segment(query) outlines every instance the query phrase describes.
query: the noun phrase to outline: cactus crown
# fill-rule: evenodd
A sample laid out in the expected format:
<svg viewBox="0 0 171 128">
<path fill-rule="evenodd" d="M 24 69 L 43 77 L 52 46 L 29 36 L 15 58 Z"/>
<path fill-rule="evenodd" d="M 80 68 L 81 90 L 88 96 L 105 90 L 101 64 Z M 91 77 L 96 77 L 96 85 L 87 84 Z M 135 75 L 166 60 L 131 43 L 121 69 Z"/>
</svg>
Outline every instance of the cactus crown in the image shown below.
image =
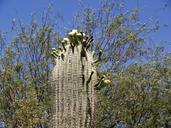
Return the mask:
<svg viewBox="0 0 171 128">
<path fill-rule="evenodd" d="M 66 51 L 66 47 L 70 46 L 71 47 L 73 52 L 74 52 L 74 47 L 81 46 L 81 58 L 84 57 L 85 57 L 87 61 L 87 56 L 86 52 L 89 48 L 92 41 L 93 43 L 93 36 L 89 36 L 84 33 L 79 31 L 75 29 L 72 30 L 72 31 L 68 33 L 68 37 L 62 38 L 60 41 L 62 45 L 62 49 L 61 48 L 55 49 L 57 48 L 52 48 L 52 53 L 51 51 L 52 56 L 56 58 L 57 57 L 59 57 L 63 55 L 62 51 L 64 50 L 65 51 Z"/>
<path fill-rule="evenodd" d="M 72 49 L 72 51 L 73 53 L 76 46 L 78 48 L 82 50 L 78 50 L 80 51 L 81 63 L 83 56 L 86 60 L 88 59 L 87 56 L 87 52 L 93 56 L 94 55 L 94 51 L 88 51 L 88 50 L 90 46 L 93 41 L 93 36 L 89 36 L 82 32 L 77 30 L 78 29 L 73 29 L 72 31 L 68 33 L 68 37 L 65 37 L 60 40 L 61 44 L 62 44 L 62 48 L 57 48 L 59 49 L 53 48 L 52 49 L 52 53 L 51 51 L 52 56 L 56 58 L 57 57 L 61 57 L 63 60 L 64 56 L 64 53 L 68 47 Z M 99 85 L 101 84 L 106 85 L 110 85 L 111 83 L 111 82 L 108 78 L 108 77 L 104 76 L 106 77 L 102 77 L 101 80 L 102 80 L 100 84 L 97 84 Z M 102 50 L 99 51 L 98 59 L 97 59 L 91 63 L 94 64 L 95 66 L 99 65 L 99 63 L 101 60 Z"/>
</svg>

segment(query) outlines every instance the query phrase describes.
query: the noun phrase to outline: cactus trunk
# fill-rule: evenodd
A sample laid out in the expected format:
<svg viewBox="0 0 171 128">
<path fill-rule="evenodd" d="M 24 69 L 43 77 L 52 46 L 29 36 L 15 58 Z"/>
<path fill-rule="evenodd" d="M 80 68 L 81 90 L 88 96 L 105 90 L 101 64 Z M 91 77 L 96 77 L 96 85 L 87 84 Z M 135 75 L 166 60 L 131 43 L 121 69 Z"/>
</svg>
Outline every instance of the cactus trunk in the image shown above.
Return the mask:
<svg viewBox="0 0 171 128">
<path fill-rule="evenodd" d="M 94 86 L 97 81 L 97 76 L 95 67 L 92 65 L 93 59 L 93 55 L 91 51 L 85 51 L 87 57 L 83 57 L 81 54 L 82 50 L 82 45 L 79 45 L 75 47 L 71 47 L 70 45 L 67 45 L 65 51 L 63 50 L 61 54 L 62 56 L 55 58 L 56 65 L 54 67 L 52 73 L 52 94 L 53 100 L 52 98 L 53 104 L 52 108 L 53 120 L 53 128 L 94 128 L 94 115 L 95 97 L 95 93 Z"/>
</svg>

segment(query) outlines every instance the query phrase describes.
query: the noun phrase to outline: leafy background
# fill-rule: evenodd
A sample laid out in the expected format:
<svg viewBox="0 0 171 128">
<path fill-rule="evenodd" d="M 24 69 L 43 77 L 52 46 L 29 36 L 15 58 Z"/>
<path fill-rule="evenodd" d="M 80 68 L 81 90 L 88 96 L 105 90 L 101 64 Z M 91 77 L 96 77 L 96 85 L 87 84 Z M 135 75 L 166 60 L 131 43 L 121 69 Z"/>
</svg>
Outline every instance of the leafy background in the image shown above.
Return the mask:
<svg viewBox="0 0 171 128">
<path fill-rule="evenodd" d="M 145 1 L 130 2 L 117 0 L 106 0 L 90 2 L 88 1 L 73 1 L 73 6 L 69 5 L 67 1 L 59 2 L 53 2 L 46 8 L 49 1 L 44 2 L 38 1 L 34 2 L 28 1 L 21 2 L 16 0 L 16 2 L 2 1 L 1 15 L 5 17 L 1 22 L 0 59 L 0 119 L 4 127 L 13 128 L 37 128 L 35 127 L 46 128 L 51 127 L 51 70 L 54 64 L 50 54 L 52 47 L 58 47 L 60 44 L 59 40 L 74 27 L 88 34 L 92 34 L 95 40 L 91 47 L 97 53 L 101 48 L 103 51 L 102 61 L 97 65 L 98 69 L 98 75 L 107 75 L 112 81 L 112 85 L 104 87 L 97 91 L 96 124 L 96 128 L 108 128 L 123 127 L 144 128 L 169 127 L 171 118 L 170 101 L 171 92 L 170 85 L 170 77 L 171 73 L 170 68 L 169 35 L 170 29 L 168 19 L 170 16 L 169 12 L 170 6 L 168 1 L 161 2 L 160 0 L 157 2 L 153 0 L 149 3 Z M 146 5 L 151 7 L 146 10 Z M 152 6 L 154 10 L 150 11 Z M 156 6 L 153 6 L 154 2 Z"/>
</svg>

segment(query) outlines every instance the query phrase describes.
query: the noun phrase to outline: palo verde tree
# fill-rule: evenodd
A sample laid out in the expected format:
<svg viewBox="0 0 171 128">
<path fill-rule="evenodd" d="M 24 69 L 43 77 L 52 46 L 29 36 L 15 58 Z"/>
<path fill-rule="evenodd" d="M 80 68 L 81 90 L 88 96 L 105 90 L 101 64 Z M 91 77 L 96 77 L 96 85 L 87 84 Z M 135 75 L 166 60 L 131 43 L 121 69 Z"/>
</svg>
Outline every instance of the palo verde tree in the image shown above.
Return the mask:
<svg viewBox="0 0 171 128">
<path fill-rule="evenodd" d="M 16 34 L 12 41 L 6 45 L 6 50 L 2 53 L 3 55 L 0 61 L 1 68 L 0 87 L 1 88 L 0 95 L 0 119 L 5 123 L 7 127 L 17 128 L 22 127 L 28 128 L 43 127 L 48 127 L 50 123 L 51 119 L 51 107 L 50 101 L 51 89 L 50 80 L 51 68 L 52 64 L 50 52 L 51 51 L 51 47 L 57 44 L 58 37 L 57 33 L 54 29 L 55 25 L 56 17 L 51 18 L 49 10 L 43 13 L 42 20 L 39 24 L 36 20 L 35 15 L 32 18 L 31 22 L 27 25 L 20 20 L 17 22 L 13 22 L 12 29 Z"/>
<path fill-rule="evenodd" d="M 145 128 L 152 127 L 150 128 L 163 127 L 169 127 L 169 122 L 171 121 L 170 110 L 170 102 L 168 98 L 170 95 L 170 78 L 169 78 L 171 71 L 168 67 L 161 65 L 157 62 L 150 62 L 152 63 L 144 64 L 136 63 L 131 65 L 119 72 L 112 75 L 113 85 L 103 90 L 104 92 L 99 92 L 99 103 L 97 108 L 99 108 L 97 115 L 99 121 L 97 125 L 99 128 L 102 127 L 110 128 L 119 126 L 119 125 L 128 127 L 139 128 Z M 104 95 L 105 92 L 105 97 Z"/>
<path fill-rule="evenodd" d="M 167 101 L 163 100 L 170 95 L 160 94 L 155 87 L 159 87 L 163 85 L 163 75 L 167 79 L 169 75 L 166 75 L 169 71 L 165 74 L 162 67 L 151 66 L 151 64 L 141 65 L 134 65 L 130 67 L 126 64 L 133 59 L 146 55 L 150 52 L 145 48 L 146 40 L 146 34 L 158 28 L 157 27 L 149 29 L 146 24 L 142 24 L 137 18 L 138 12 L 140 10 L 125 11 L 124 4 L 117 0 L 102 0 L 97 9 L 93 9 L 89 7 L 82 8 L 79 12 L 80 15 L 76 15 L 72 27 L 84 32 L 86 34 L 94 37 L 94 41 L 90 47 L 90 50 L 95 50 L 95 58 L 97 57 L 100 50 L 102 51 L 101 63 L 96 63 L 99 79 L 105 75 L 112 80 L 111 86 L 106 87 L 102 86 L 98 87 L 96 113 L 96 128 L 110 128 L 115 127 L 118 122 L 133 127 L 153 127 L 161 125 L 167 126 L 167 120 L 161 117 L 169 117 L 167 111 Z M 9 127 L 15 128 L 22 127 L 26 128 L 43 127 L 50 127 L 51 115 L 51 87 L 50 80 L 52 65 L 52 61 L 50 53 L 52 47 L 58 47 L 60 38 L 57 31 L 59 26 L 55 21 L 59 19 L 52 16 L 45 12 L 40 22 L 36 22 L 34 17 L 29 25 L 23 24 L 21 20 L 18 22 L 13 22 L 13 27 L 11 28 L 15 31 L 16 35 L 11 42 L 7 44 L 8 46 L 2 48 L 5 40 L 1 40 L 0 45 L 0 50 L 6 49 L 1 53 L 0 64 L 0 119 Z M 1 34 L 1 39 L 4 39 L 4 34 Z M 146 87 L 152 89 L 150 93 Z M 142 106 L 146 106 L 146 110 L 142 109 Z M 170 85 L 166 81 L 165 85 Z M 142 84 L 147 86 L 142 88 Z M 70 26 L 67 30 L 71 30 Z M 152 84 L 155 86 L 151 88 Z M 162 115 L 166 112 L 165 116 Z"/>
</svg>

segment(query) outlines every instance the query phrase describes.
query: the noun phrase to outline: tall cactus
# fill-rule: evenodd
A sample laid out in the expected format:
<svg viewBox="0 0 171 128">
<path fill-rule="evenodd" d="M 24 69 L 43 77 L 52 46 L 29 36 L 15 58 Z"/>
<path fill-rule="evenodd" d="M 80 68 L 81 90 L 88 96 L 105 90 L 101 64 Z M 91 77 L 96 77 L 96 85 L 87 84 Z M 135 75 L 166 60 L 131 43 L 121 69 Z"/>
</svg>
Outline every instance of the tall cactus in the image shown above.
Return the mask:
<svg viewBox="0 0 171 128">
<path fill-rule="evenodd" d="M 69 34 L 68 38 L 65 38 L 61 41 L 63 48 L 58 50 L 53 49 L 53 54 L 55 58 L 56 65 L 54 67 L 52 71 L 52 94 L 53 100 L 52 98 L 53 104 L 52 108 L 53 120 L 53 128 L 94 128 L 94 119 L 95 93 L 94 86 L 97 82 L 97 76 L 95 67 L 93 64 L 93 52 L 88 50 L 89 44 L 93 41 L 92 37 L 85 36 L 84 34 L 74 30 Z"/>
</svg>

